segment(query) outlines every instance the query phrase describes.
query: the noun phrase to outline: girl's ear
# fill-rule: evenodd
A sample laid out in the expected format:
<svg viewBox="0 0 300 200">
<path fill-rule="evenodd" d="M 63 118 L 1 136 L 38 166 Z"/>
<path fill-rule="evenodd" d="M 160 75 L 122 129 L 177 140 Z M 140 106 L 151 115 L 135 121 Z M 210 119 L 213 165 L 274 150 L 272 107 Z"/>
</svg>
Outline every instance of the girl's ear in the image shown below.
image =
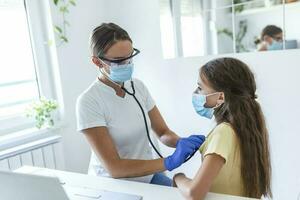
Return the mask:
<svg viewBox="0 0 300 200">
<path fill-rule="evenodd" d="M 225 101 L 225 96 L 224 92 L 220 92 L 219 94 L 219 98 L 217 100 L 217 105 L 220 105 L 224 103 Z"/>
</svg>

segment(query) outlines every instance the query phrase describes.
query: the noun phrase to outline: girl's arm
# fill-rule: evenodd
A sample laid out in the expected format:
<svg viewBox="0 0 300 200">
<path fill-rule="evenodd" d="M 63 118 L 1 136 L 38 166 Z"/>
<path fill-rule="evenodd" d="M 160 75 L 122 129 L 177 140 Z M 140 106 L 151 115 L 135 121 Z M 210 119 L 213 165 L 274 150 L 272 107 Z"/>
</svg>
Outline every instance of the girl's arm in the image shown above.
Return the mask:
<svg viewBox="0 0 300 200">
<path fill-rule="evenodd" d="M 216 154 L 208 154 L 210 155 L 206 155 L 201 166 L 196 175 L 194 179 L 190 179 L 185 176 L 184 174 L 180 173 L 174 176 L 174 182 L 177 186 L 185 198 L 189 200 L 200 200 L 204 199 L 204 198 L 209 191 L 214 179 L 216 177 L 223 166 L 225 162 L 225 159 L 220 156 Z"/>
<path fill-rule="evenodd" d="M 159 111 L 157 107 L 155 106 L 153 109 L 148 112 L 148 113 L 151 123 L 152 128 L 158 137 L 161 142 L 170 147 L 176 147 L 177 140 L 180 138 L 179 136 L 169 129 Z"/>
</svg>

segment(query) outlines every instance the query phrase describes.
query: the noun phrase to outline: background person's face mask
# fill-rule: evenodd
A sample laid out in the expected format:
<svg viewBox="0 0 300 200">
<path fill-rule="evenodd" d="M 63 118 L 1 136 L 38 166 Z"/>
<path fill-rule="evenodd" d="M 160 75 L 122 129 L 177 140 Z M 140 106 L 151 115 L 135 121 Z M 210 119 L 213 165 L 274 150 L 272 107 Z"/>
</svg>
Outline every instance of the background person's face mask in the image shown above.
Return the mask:
<svg viewBox="0 0 300 200">
<path fill-rule="evenodd" d="M 197 114 L 203 117 L 205 117 L 209 119 L 212 119 L 214 113 L 214 109 L 221 105 L 216 106 L 212 108 L 208 108 L 204 106 L 206 103 L 206 101 L 207 97 L 218 93 L 218 92 L 207 95 L 200 94 L 196 93 L 193 93 L 192 100 L 193 106 Z"/>
<path fill-rule="evenodd" d="M 267 50 L 282 50 L 283 48 L 283 42 L 281 41 L 276 41 L 274 38 L 272 42 L 272 43 L 267 45 Z"/>
</svg>

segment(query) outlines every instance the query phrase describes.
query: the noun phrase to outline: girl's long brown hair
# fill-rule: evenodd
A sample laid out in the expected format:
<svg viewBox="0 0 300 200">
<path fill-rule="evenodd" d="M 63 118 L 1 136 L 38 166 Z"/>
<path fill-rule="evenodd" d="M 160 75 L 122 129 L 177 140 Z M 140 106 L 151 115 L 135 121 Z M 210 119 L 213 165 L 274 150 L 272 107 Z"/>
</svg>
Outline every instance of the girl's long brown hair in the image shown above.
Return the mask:
<svg viewBox="0 0 300 200">
<path fill-rule="evenodd" d="M 217 123 L 227 122 L 231 124 L 238 138 L 240 144 L 241 160 L 241 174 L 243 182 L 244 192 L 247 197 L 259 198 L 263 195 L 272 197 L 271 186 L 270 188 L 271 172 L 271 167 L 269 149 L 268 132 L 266 126 L 264 117 L 260 106 L 256 99 L 256 85 L 254 75 L 246 64 L 234 58 L 221 58 L 210 61 L 201 68 L 200 73 L 201 78 L 204 78 L 213 89 L 219 92 L 224 92 L 225 96 L 225 101 L 223 105 L 215 109 L 214 113 Z"/>
</svg>

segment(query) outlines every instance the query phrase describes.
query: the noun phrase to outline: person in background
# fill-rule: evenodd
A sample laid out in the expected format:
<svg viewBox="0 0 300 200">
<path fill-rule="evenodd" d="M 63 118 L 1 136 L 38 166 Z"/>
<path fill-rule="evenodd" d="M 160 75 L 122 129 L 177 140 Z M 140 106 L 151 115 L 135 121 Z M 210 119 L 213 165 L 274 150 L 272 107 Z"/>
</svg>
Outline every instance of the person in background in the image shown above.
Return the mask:
<svg viewBox="0 0 300 200">
<path fill-rule="evenodd" d="M 255 43 L 258 47 L 258 51 L 263 51 L 282 50 L 283 48 L 283 32 L 281 28 L 274 25 L 267 25 L 262 31 L 260 38 L 255 41 Z"/>
<path fill-rule="evenodd" d="M 256 198 L 261 198 L 263 195 L 272 197 L 270 185 L 271 181 L 271 166 L 269 149 L 268 132 L 260 105 L 256 99 L 256 85 L 253 73 L 246 64 L 234 58 L 218 58 L 207 63 L 200 69 L 198 87 L 193 96 L 193 103 L 195 111 L 202 117 L 211 119 L 214 117 L 217 125 L 208 135 L 205 142 L 200 148 L 202 155 L 202 164 L 194 178 L 190 179 L 182 173 L 176 174 L 173 178 L 174 186 L 177 186 L 186 199 L 193 200 L 200 200 L 204 198 L 208 192 L 220 193 L 224 194 Z"/>
</svg>

